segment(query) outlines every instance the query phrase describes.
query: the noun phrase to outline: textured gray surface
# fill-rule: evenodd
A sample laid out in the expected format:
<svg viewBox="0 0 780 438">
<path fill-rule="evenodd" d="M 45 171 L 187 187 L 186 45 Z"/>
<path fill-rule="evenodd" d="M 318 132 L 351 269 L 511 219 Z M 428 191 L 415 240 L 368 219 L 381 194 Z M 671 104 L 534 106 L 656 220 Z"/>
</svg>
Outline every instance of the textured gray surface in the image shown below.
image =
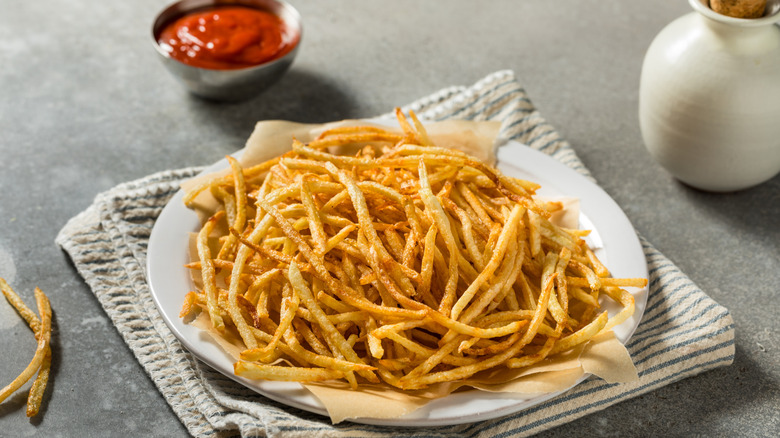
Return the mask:
<svg viewBox="0 0 780 438">
<path fill-rule="evenodd" d="M 666 387 L 547 432 L 545 436 L 772 436 L 780 432 L 780 352 L 777 293 L 780 282 L 780 177 L 745 192 L 722 195 L 706 194 L 679 184 L 654 163 L 642 145 L 637 118 L 638 81 L 644 52 L 654 36 L 666 23 L 690 10 L 686 1 L 546 0 L 471 2 L 294 1 L 305 20 L 304 44 L 292 69 L 282 81 L 255 100 L 239 104 L 213 104 L 190 97 L 165 73 L 152 51 L 149 30 L 154 15 L 167 1 L 102 2 L 37 0 L 33 2 L 0 1 L 0 272 L 29 303 L 34 285 L 49 293 L 55 312 L 53 382 L 46 395 L 43 416 L 29 421 L 24 415 L 25 396 L 21 392 L 0 405 L 0 436 L 183 436 L 186 432 L 111 325 L 97 302 L 53 240 L 65 221 L 89 205 L 95 193 L 159 170 L 211 163 L 241 147 L 257 119 L 278 119 L 312 122 L 376 115 L 450 85 L 468 85 L 495 70 L 512 68 L 543 115 L 569 140 L 602 186 L 623 208 L 637 229 L 735 317 L 737 350 L 734 364 Z M 25 366 L 34 348 L 33 336 L 7 305 L 0 305 L 0 386 L 8 382 Z"/>
</svg>

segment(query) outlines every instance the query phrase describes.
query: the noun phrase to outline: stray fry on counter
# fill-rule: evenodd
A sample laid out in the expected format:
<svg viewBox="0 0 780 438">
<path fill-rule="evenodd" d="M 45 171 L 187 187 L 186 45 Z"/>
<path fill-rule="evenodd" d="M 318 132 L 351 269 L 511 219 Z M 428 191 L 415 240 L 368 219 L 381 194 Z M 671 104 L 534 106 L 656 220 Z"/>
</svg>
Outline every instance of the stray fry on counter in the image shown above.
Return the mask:
<svg viewBox="0 0 780 438">
<path fill-rule="evenodd" d="M 33 312 L 7 283 L 4 279 L 0 278 L 0 288 L 8 302 L 13 306 L 26 322 L 35 335 L 37 346 L 34 356 L 30 363 L 20 375 L 0 391 L 0 403 L 30 380 L 37 371 L 38 375 L 33 383 L 28 396 L 26 414 L 29 418 L 37 415 L 41 406 L 44 391 L 49 379 L 51 360 L 51 350 L 50 346 L 51 334 L 51 320 L 52 314 L 49 299 L 39 288 L 35 288 L 35 297 L 38 310 L 38 316 Z"/>
<path fill-rule="evenodd" d="M 188 265 L 202 281 L 202 289 L 188 293 L 180 316 L 188 321 L 205 310 L 216 333 L 236 333 L 246 346 L 234 368 L 235 374 L 252 379 L 310 382 L 344 379 L 355 389 L 362 383 L 385 383 L 404 390 L 420 389 L 436 383 L 463 380 L 485 370 L 526 367 L 581 344 L 628 319 L 634 312 L 634 297 L 622 287 L 644 287 L 647 279 L 614 279 L 582 238 L 587 232 L 560 228 L 548 220 L 560 204 L 535 201 L 536 183 L 503 176 L 498 170 L 462 152 L 436 146 L 412 111 L 408 118 L 396 108 L 401 132 L 370 126 L 333 128 L 307 144 L 293 139 L 291 151 L 268 162 L 245 168 L 229 156 L 230 173 L 199 185 L 185 195 L 185 203 L 191 208 L 197 195 L 208 191 L 222 205 L 196 234 L 197 259 Z M 603 295 L 624 307 L 611 318 L 598 305 Z"/>
</svg>

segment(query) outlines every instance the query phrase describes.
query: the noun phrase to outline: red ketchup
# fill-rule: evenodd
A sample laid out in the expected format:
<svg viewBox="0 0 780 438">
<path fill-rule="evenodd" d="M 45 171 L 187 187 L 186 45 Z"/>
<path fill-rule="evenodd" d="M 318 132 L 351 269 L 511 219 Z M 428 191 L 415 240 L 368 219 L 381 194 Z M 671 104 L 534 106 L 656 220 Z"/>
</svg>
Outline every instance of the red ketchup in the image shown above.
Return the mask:
<svg viewBox="0 0 780 438">
<path fill-rule="evenodd" d="M 255 66 L 282 57 L 293 49 L 298 42 L 299 36 L 282 18 L 266 11 L 240 6 L 218 6 L 197 10 L 181 17 L 167 24 L 160 33 L 157 39 L 160 46 L 173 58 L 188 65 L 210 69 L 237 69 Z"/>
</svg>

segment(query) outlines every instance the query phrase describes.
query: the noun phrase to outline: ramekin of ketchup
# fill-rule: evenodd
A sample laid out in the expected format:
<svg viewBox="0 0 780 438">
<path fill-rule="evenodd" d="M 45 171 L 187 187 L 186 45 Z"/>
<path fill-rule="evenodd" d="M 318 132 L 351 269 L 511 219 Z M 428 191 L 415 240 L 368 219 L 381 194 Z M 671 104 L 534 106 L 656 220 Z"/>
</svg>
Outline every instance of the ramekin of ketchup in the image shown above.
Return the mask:
<svg viewBox="0 0 780 438">
<path fill-rule="evenodd" d="M 256 66 L 282 57 L 295 47 L 299 38 L 298 33 L 279 16 L 268 11 L 240 4 L 218 4 L 193 10 L 165 25 L 157 38 L 158 44 L 173 58 L 183 63 L 201 68 L 216 69 L 236 69 Z"/>
<path fill-rule="evenodd" d="M 165 66 L 189 91 L 202 97 L 219 100 L 239 100 L 253 96 L 278 80 L 290 66 L 296 53 L 302 37 L 301 17 L 294 8 L 283 0 L 181 0 L 170 5 L 157 16 L 152 29 L 155 47 Z"/>
<path fill-rule="evenodd" d="M 272 61 L 285 55 L 298 43 L 298 35 L 292 31 L 282 18 L 269 12 L 241 5 L 216 5 L 193 11 L 164 26 L 157 40 L 161 47 L 173 58 L 181 62 L 198 67 L 225 70 L 250 67 Z"/>
</svg>

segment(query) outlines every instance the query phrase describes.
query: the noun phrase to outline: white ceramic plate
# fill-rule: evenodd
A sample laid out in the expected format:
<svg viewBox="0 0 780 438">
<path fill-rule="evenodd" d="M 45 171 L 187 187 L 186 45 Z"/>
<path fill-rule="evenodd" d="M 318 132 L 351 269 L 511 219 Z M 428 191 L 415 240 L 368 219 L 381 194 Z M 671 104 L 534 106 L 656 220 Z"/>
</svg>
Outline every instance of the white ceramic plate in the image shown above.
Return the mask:
<svg viewBox="0 0 780 438">
<path fill-rule="evenodd" d="M 254 381 L 235 376 L 233 372 L 233 360 L 197 328 L 184 324 L 178 316 L 184 295 L 193 288 L 188 270 L 182 266 L 188 262 L 188 233 L 199 230 L 200 226 L 197 215 L 182 204 L 183 193 L 179 192 L 172 198 L 155 223 L 148 246 L 147 271 L 153 297 L 165 321 L 174 334 L 195 356 L 225 375 L 271 399 L 287 405 L 323 415 L 328 415 L 322 404 L 298 383 Z M 579 198 L 581 206 L 580 227 L 593 230 L 588 243 L 599 248 L 596 252 L 616 277 L 647 277 L 648 273 L 642 249 L 633 227 L 617 204 L 600 188 L 573 170 L 546 155 L 515 142 L 510 142 L 500 148 L 498 153 L 499 169 L 507 175 L 531 180 L 542 185 L 538 193 L 544 196 L 569 196 Z M 359 423 L 402 426 L 433 426 L 466 423 L 501 417 L 539 404 L 559 394 L 555 393 L 525 398 L 516 395 L 467 390 L 436 400 L 409 414 L 395 419 L 379 419 L 367 418 L 352 420 Z M 638 325 L 645 308 L 647 297 L 646 289 L 633 291 L 636 301 L 636 310 L 632 318 L 614 329 L 618 339 L 625 344 Z M 205 170 L 211 172 L 229 167 L 225 159 Z M 604 305 L 612 314 L 619 307 Z"/>
</svg>

